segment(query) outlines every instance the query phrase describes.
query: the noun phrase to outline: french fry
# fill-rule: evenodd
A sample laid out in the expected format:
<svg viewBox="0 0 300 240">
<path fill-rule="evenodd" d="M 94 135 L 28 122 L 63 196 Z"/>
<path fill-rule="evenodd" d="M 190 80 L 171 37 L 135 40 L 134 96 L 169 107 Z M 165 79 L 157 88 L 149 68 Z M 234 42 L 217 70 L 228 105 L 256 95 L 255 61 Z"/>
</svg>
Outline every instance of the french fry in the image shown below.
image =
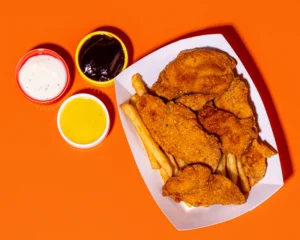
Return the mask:
<svg viewBox="0 0 300 240">
<path fill-rule="evenodd" d="M 245 174 L 244 170 L 242 165 L 241 158 L 237 158 L 237 167 L 240 181 L 241 187 L 243 192 L 246 193 L 250 192 L 250 186 L 249 181 L 246 175 Z"/>
<path fill-rule="evenodd" d="M 175 158 L 176 161 L 179 168 L 180 169 L 181 169 L 187 166 L 187 164 L 181 159 Z"/>
<path fill-rule="evenodd" d="M 234 184 L 237 184 L 238 178 L 238 173 L 236 161 L 236 157 L 233 154 L 229 153 L 228 152 L 226 162 L 226 166 L 229 177 Z"/>
<path fill-rule="evenodd" d="M 222 154 L 222 156 L 220 160 L 219 164 L 216 170 L 216 174 L 223 175 L 221 176 L 226 176 L 226 155 L 224 154 Z"/>
<path fill-rule="evenodd" d="M 140 74 L 134 74 L 132 77 L 132 85 L 136 92 L 138 96 L 143 96 L 141 95 L 147 94 L 147 90 L 146 87 L 143 82 Z"/>
<path fill-rule="evenodd" d="M 186 202 L 183 203 L 190 208 L 194 207 L 190 204 Z"/>
<path fill-rule="evenodd" d="M 138 95 L 136 94 L 135 94 L 130 98 L 129 103 L 135 107 L 136 107 L 136 104 L 138 99 Z"/>
<path fill-rule="evenodd" d="M 157 161 L 151 151 L 145 146 L 146 151 L 151 165 L 152 169 L 160 169 L 160 167 Z"/>
<path fill-rule="evenodd" d="M 177 175 L 179 170 L 176 162 L 174 157 L 166 152 L 165 153 L 167 157 L 168 157 L 171 164 L 173 168 L 173 172 L 175 176 Z"/>
<path fill-rule="evenodd" d="M 160 174 L 165 184 L 167 182 L 169 178 L 170 178 L 166 172 L 163 168 L 161 168 L 159 169 L 160 173 Z"/>
<path fill-rule="evenodd" d="M 152 169 L 159 169 L 160 167 L 157 161 L 153 155 L 150 151 L 145 145 L 144 143 L 144 147 L 145 146 L 148 157 L 149 158 Z M 139 96 L 136 94 L 135 94 L 130 98 L 129 103 L 135 107 Z"/>
<path fill-rule="evenodd" d="M 162 168 L 165 170 L 170 178 L 173 174 L 173 170 L 171 165 L 168 159 L 165 155 L 161 150 L 156 142 L 155 142 L 150 133 L 144 124 L 138 112 L 135 107 L 130 104 L 125 103 L 120 106 L 124 112 L 128 117 L 134 126 L 137 131 L 137 132 L 144 144 L 146 149 L 153 154 L 154 157 Z"/>
</svg>

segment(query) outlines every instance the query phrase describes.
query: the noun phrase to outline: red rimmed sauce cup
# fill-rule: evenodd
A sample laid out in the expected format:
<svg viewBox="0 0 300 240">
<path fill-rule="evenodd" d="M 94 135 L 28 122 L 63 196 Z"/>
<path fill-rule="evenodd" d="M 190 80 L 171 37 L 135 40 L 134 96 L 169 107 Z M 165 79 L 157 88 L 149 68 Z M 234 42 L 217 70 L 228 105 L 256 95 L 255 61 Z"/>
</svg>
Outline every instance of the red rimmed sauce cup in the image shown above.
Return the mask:
<svg viewBox="0 0 300 240">
<path fill-rule="evenodd" d="M 51 50 L 47 49 L 35 49 L 26 53 L 20 60 L 17 65 L 16 72 L 16 76 L 17 84 L 19 88 L 26 98 L 34 102 L 44 104 L 48 104 L 53 103 L 60 99 L 64 95 L 68 88 L 70 84 L 70 74 L 69 69 L 64 59 L 57 53 Z"/>
</svg>

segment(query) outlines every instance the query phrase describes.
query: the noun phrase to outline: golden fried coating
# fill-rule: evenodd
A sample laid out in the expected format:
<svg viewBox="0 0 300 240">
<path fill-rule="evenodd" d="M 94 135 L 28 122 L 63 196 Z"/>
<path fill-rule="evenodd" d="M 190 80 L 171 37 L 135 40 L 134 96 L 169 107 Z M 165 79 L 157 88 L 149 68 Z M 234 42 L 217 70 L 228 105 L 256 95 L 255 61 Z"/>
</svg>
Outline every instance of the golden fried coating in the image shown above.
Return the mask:
<svg viewBox="0 0 300 240">
<path fill-rule="evenodd" d="M 162 192 L 163 196 L 168 196 L 176 202 L 184 201 L 196 207 L 201 206 L 208 206 L 218 204 L 226 205 L 233 204 L 241 204 L 245 203 L 245 198 L 244 196 L 236 185 L 232 183 L 229 179 L 223 176 L 215 174 L 211 174 L 210 169 L 200 164 L 193 164 L 195 165 L 190 165 L 181 170 L 177 176 L 169 179 L 162 188 Z"/>
<path fill-rule="evenodd" d="M 175 103 L 171 101 L 166 104 L 171 112 L 177 115 L 179 115 L 188 119 L 195 119 L 197 118 L 196 114 L 182 104 L 180 103 Z"/>
<path fill-rule="evenodd" d="M 256 124 L 256 120 L 254 116 L 252 117 L 247 118 L 239 119 L 239 123 L 244 126 L 246 126 L 250 128 L 257 134 L 258 134 L 258 128 Z"/>
<path fill-rule="evenodd" d="M 198 188 L 205 185 L 211 174 L 211 170 L 207 167 L 204 166 L 200 164 L 192 164 L 194 165 L 189 165 L 179 172 L 176 177 L 173 177 L 169 179 L 163 187 L 163 195 L 173 195 L 174 199 L 178 193 L 182 194 L 191 192 L 192 191 L 196 188 Z"/>
<path fill-rule="evenodd" d="M 263 144 L 258 143 L 257 140 L 253 140 L 251 145 L 250 146 L 242 156 L 241 160 L 244 171 L 249 180 L 250 184 L 250 186 L 252 186 L 259 182 L 264 176 L 266 171 L 267 166 L 266 163 L 266 158 L 269 158 L 276 154 L 276 153 L 267 146 Z"/>
<path fill-rule="evenodd" d="M 187 107 L 191 108 L 193 111 L 197 111 L 201 110 L 206 103 L 211 100 L 214 99 L 214 95 L 208 94 L 210 95 L 198 94 L 192 94 L 188 95 L 185 95 L 177 99 L 176 102 L 180 102 L 181 103 Z"/>
<path fill-rule="evenodd" d="M 228 89 L 234 77 L 233 69 L 235 68 L 236 64 L 234 59 L 226 54 L 218 51 L 206 49 L 194 49 L 190 50 L 185 50 L 180 52 L 176 58 L 176 59 L 169 63 L 160 74 L 157 80 L 152 87 L 152 89 L 156 94 L 169 100 L 177 98 L 186 94 L 196 93 L 207 94 L 222 94 Z"/>
<path fill-rule="evenodd" d="M 166 152 L 172 155 L 177 159 L 181 159 L 188 164 L 200 162 L 204 163 L 210 166 L 214 172 L 221 156 L 220 145 L 217 138 L 204 132 L 200 127 L 196 119 L 187 117 L 182 115 L 183 109 L 184 108 L 184 112 L 188 111 L 192 114 L 193 112 L 187 108 L 181 105 L 179 112 L 176 104 L 166 104 L 159 98 L 148 94 L 139 97 L 136 106 L 143 121 L 154 139 L 162 148 Z"/>
<path fill-rule="evenodd" d="M 210 133 L 215 134 L 219 136 L 222 144 L 222 149 L 223 153 L 230 153 L 238 157 L 242 155 L 247 148 L 251 142 L 253 138 L 257 138 L 257 133 L 249 125 L 249 120 L 245 121 L 241 121 L 241 120 L 231 113 L 215 108 L 212 106 L 206 105 L 202 110 L 198 112 L 198 118 L 201 125 Z"/>
<path fill-rule="evenodd" d="M 253 112 L 248 100 L 249 89 L 248 88 L 245 82 L 240 79 L 240 77 L 236 77 L 232 82 L 228 90 L 223 94 L 215 98 L 214 102 L 217 107 L 228 111 L 233 113 L 235 115 L 240 118 L 248 118 L 253 116 Z"/>
</svg>

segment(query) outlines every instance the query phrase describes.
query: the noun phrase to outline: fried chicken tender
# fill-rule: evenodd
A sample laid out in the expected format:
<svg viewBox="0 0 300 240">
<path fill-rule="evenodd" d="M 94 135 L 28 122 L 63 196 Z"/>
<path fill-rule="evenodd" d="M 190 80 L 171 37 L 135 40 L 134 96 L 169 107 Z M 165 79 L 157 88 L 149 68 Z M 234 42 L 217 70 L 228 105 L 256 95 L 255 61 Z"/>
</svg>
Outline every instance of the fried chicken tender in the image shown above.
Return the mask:
<svg viewBox="0 0 300 240">
<path fill-rule="evenodd" d="M 210 133 L 215 134 L 219 136 L 222 144 L 222 149 L 223 153 L 231 153 L 237 157 L 240 157 L 248 147 L 252 141 L 252 139 L 257 138 L 257 134 L 252 127 L 249 126 L 249 122 L 252 118 L 246 121 L 238 118 L 233 114 L 216 108 L 212 106 L 206 105 L 202 110 L 198 112 L 198 118 L 204 129 Z M 254 123 L 251 124 L 254 126 Z"/>
<path fill-rule="evenodd" d="M 204 166 L 200 164 L 194 164 L 186 167 L 183 170 L 179 171 L 178 175 L 175 177 L 170 178 L 167 182 L 163 187 L 163 195 L 167 196 L 168 195 L 175 195 L 172 197 L 176 198 L 177 193 L 183 194 L 188 193 L 201 186 L 204 186 L 207 182 L 211 174 L 211 170 L 207 167 Z"/>
<path fill-rule="evenodd" d="M 271 157 L 276 154 L 276 153 L 267 146 L 263 144 L 258 143 L 258 141 L 254 139 L 251 145 L 250 146 L 242 156 L 241 160 L 244 171 L 249 180 L 250 186 L 252 186 L 259 182 L 264 176 L 267 168 L 266 159 Z"/>
<path fill-rule="evenodd" d="M 241 204 L 245 203 L 245 198 L 244 196 L 236 185 L 232 183 L 229 179 L 223 176 L 215 174 L 211 174 L 210 169 L 200 164 L 193 164 L 195 165 L 190 165 L 181 170 L 177 176 L 169 179 L 162 188 L 162 192 L 163 196 L 168 196 L 176 202 L 184 201 L 196 207 L 201 206 L 207 206 L 218 204 L 224 205 L 235 204 Z"/>
<path fill-rule="evenodd" d="M 180 52 L 176 58 L 176 59 L 169 63 L 160 74 L 157 80 L 152 87 L 152 89 L 156 94 L 169 100 L 175 99 L 186 94 L 196 93 L 207 94 L 222 94 L 228 89 L 234 77 L 233 69 L 236 67 L 236 63 L 234 59 L 226 54 L 215 50 L 203 49 L 194 49 L 190 50 L 185 50 Z"/>
<path fill-rule="evenodd" d="M 214 95 L 208 94 L 210 95 L 198 94 L 191 94 L 189 95 L 185 95 L 177 99 L 176 98 L 176 102 L 180 102 L 181 103 L 187 107 L 191 108 L 193 111 L 197 111 L 201 110 L 206 103 L 211 100 L 214 99 Z"/>
<path fill-rule="evenodd" d="M 217 138 L 204 132 L 199 125 L 196 119 L 191 117 L 195 115 L 191 110 L 181 105 L 179 105 L 172 103 L 166 104 L 159 98 L 148 94 L 140 97 L 139 98 L 136 105 L 138 111 L 143 121 L 150 132 L 153 138 L 161 147 L 164 151 L 172 155 L 177 159 L 181 159 L 188 164 L 200 162 L 204 163 L 210 166 L 214 172 L 221 156 L 220 145 Z"/>
<path fill-rule="evenodd" d="M 214 102 L 217 107 L 228 111 L 233 113 L 235 115 L 240 118 L 248 118 L 253 116 L 253 111 L 248 101 L 248 98 L 249 90 L 245 82 L 240 79 L 240 77 L 236 77 L 232 82 L 228 90 L 223 94 L 215 98 Z"/>
</svg>

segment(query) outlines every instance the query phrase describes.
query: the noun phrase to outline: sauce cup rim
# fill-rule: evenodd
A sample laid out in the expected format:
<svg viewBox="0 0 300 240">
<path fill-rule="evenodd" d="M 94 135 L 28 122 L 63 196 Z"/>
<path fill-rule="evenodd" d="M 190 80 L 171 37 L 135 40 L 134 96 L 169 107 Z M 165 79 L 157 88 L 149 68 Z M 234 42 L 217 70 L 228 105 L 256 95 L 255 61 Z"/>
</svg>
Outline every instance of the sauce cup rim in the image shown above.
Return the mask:
<svg viewBox="0 0 300 240">
<path fill-rule="evenodd" d="M 78 93 L 69 97 L 65 100 L 64 101 L 60 107 L 57 114 L 57 126 L 60 134 L 67 143 L 74 147 L 82 149 L 86 149 L 94 147 L 98 145 L 107 137 L 110 127 L 110 118 L 108 110 L 104 103 L 98 98 L 91 94 L 85 93 Z M 102 133 L 98 139 L 90 143 L 86 144 L 81 144 L 71 141 L 70 139 L 66 137 L 62 130 L 60 123 L 61 115 L 63 110 L 69 102 L 78 98 L 87 98 L 95 100 L 102 108 L 104 110 L 106 119 L 107 121 L 104 132 Z"/>
<path fill-rule="evenodd" d="M 70 84 L 70 73 L 69 68 L 67 64 L 63 58 L 56 52 L 52 50 L 45 48 L 37 48 L 29 51 L 21 57 L 21 58 L 18 63 L 17 63 L 15 76 L 17 84 L 18 87 L 25 97 L 31 101 L 36 103 L 47 104 L 53 103 L 60 99 L 66 92 Z M 51 99 L 45 100 L 39 100 L 32 97 L 27 94 L 22 87 L 19 80 L 19 73 L 24 64 L 32 57 L 39 56 L 41 55 L 48 55 L 56 58 L 62 62 L 66 71 L 66 83 L 64 87 L 60 93 L 58 95 Z"/>
<path fill-rule="evenodd" d="M 111 32 L 105 31 L 95 31 L 88 34 L 80 40 L 80 41 L 76 49 L 75 56 L 75 63 L 76 67 L 82 78 L 88 82 L 89 83 L 95 86 L 101 86 L 99 87 L 109 86 L 113 84 L 115 80 L 116 76 L 110 80 L 101 82 L 102 81 L 97 81 L 86 76 L 83 72 L 80 67 L 79 60 L 78 60 L 80 52 L 82 48 L 82 47 L 87 40 L 94 36 L 101 35 L 105 35 L 117 39 L 121 45 L 122 48 L 124 53 L 124 63 L 122 68 L 119 74 L 127 68 L 128 64 L 128 51 L 125 44 L 124 43 L 117 35 Z"/>
</svg>

